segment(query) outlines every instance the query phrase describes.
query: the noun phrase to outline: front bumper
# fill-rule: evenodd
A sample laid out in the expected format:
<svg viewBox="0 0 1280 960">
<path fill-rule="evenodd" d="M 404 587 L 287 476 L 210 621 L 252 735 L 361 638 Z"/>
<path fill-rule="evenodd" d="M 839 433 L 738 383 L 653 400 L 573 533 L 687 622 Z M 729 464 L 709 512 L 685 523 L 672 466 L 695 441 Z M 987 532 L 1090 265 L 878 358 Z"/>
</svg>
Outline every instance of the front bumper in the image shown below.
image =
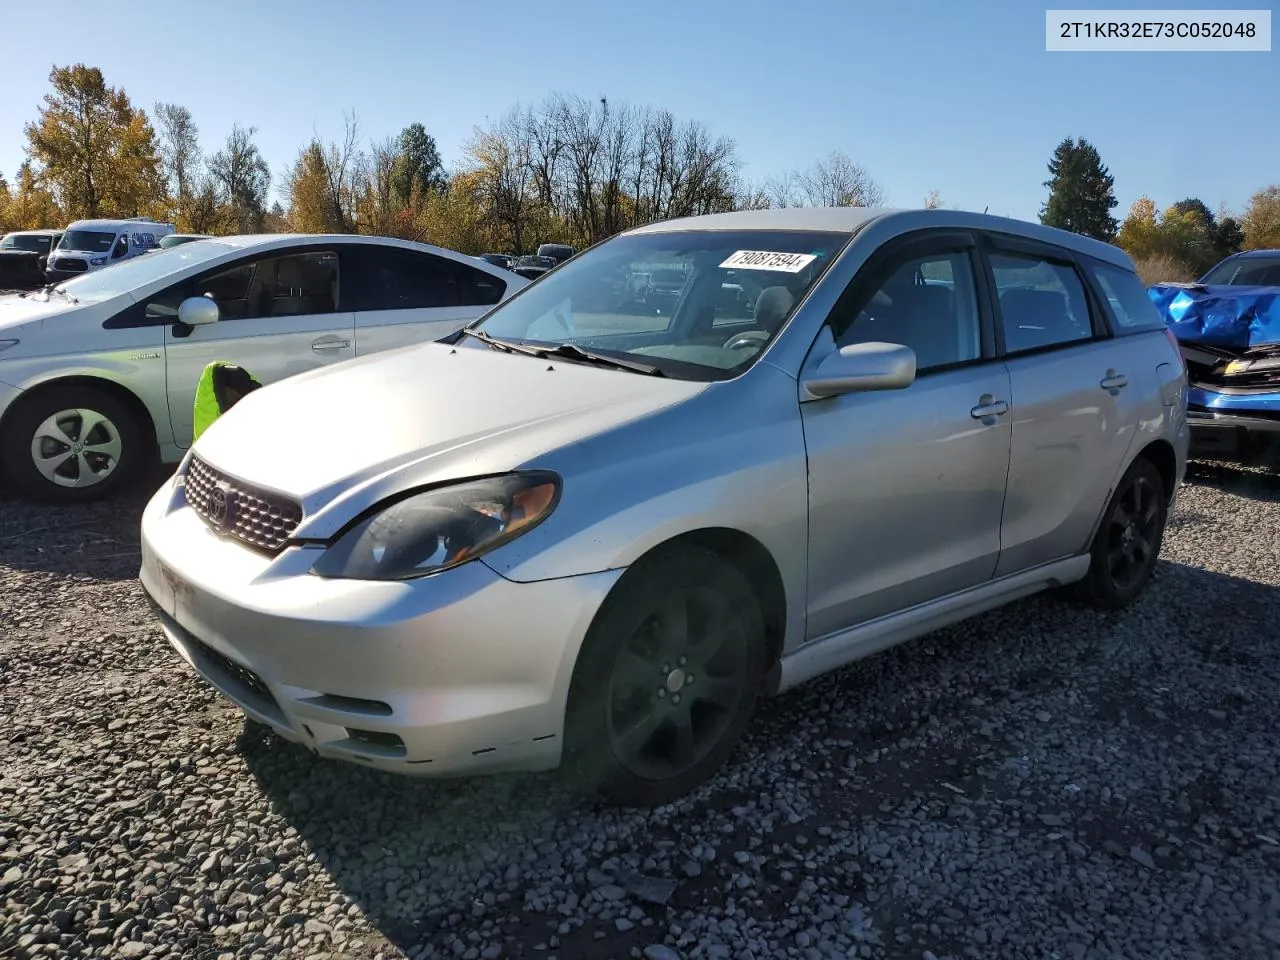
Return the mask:
<svg viewBox="0 0 1280 960">
<path fill-rule="evenodd" d="M 589 623 L 621 570 L 529 583 L 509 582 L 479 560 L 412 582 L 378 583 L 321 579 L 308 572 L 320 549 L 291 547 L 272 559 L 215 535 L 185 503 L 180 489 L 166 484 L 149 503 L 143 515 L 141 580 L 172 646 L 200 675 L 254 719 L 324 756 L 400 773 L 439 775 L 553 768 L 560 762 L 566 698 L 574 664 Z"/>
<path fill-rule="evenodd" d="M 1245 448 L 1251 438 L 1280 436 L 1280 392 L 1221 392 L 1194 385 L 1189 392 L 1187 418 L 1192 434 L 1193 446 L 1197 452 L 1232 454 Z"/>
</svg>

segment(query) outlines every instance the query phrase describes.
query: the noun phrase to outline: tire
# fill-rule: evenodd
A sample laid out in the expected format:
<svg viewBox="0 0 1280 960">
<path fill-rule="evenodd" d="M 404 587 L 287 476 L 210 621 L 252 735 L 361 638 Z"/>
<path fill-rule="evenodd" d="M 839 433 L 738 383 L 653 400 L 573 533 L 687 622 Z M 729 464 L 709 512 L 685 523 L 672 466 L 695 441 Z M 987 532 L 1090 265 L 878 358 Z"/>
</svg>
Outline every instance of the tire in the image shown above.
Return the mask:
<svg viewBox="0 0 1280 960">
<path fill-rule="evenodd" d="M 575 783 L 622 807 L 650 807 L 672 802 L 702 784 L 723 766 L 740 739 L 759 699 L 766 668 L 765 628 L 760 606 L 744 576 L 709 550 L 679 546 L 639 562 L 626 573 L 603 604 L 589 630 L 575 668 L 566 715 L 566 768 Z"/>
<path fill-rule="evenodd" d="M 1108 504 L 1090 550 L 1091 562 L 1087 576 L 1074 586 L 1077 600 L 1099 609 L 1114 610 L 1127 606 L 1142 592 L 1153 573 L 1158 560 L 1167 520 L 1168 496 L 1159 472 L 1151 461 L 1139 456 L 1124 474 Z"/>
<path fill-rule="evenodd" d="M 18 492 L 31 499 L 57 503 L 85 502 L 109 497 L 133 478 L 145 459 L 146 432 L 128 405 L 109 393 L 93 386 L 48 387 L 22 399 L 7 419 L 0 441 L 0 457 L 7 479 Z M 37 464 L 37 453 L 41 448 L 47 457 L 43 468 Z M 50 469 L 50 459 L 63 455 L 61 467 Z"/>
</svg>

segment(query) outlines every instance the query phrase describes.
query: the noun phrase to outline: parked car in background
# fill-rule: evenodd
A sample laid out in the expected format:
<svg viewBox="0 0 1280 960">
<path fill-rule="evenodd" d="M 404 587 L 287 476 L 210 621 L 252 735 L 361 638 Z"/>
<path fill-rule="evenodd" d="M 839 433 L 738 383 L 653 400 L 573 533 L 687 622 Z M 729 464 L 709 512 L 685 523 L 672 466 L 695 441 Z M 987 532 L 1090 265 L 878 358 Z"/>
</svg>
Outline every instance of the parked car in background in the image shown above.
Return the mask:
<svg viewBox="0 0 1280 960">
<path fill-rule="evenodd" d="M 47 265 L 47 260 L 51 250 L 55 248 L 60 240 L 64 231 L 60 229 L 41 229 L 39 230 L 16 231 L 6 234 L 0 241 L 0 253 L 13 251 L 32 252 L 37 254 L 38 267 L 42 275 Z"/>
<path fill-rule="evenodd" d="M 59 243 L 50 255 L 46 272 L 48 281 L 57 283 L 148 252 L 157 246 L 162 238 L 174 232 L 173 224 L 160 223 L 148 218 L 140 217 L 123 220 L 83 220 L 74 222 L 67 227 Z"/>
<path fill-rule="evenodd" d="M 502 267 L 504 269 L 510 270 L 515 262 L 516 258 L 510 255 L 491 253 L 486 253 L 478 256 L 477 258 L 496 266 Z"/>
<path fill-rule="evenodd" d="M 250 393 L 208 430 L 143 513 L 141 579 L 171 643 L 189 664 L 254 719 L 321 754 L 384 770 L 429 776 L 559 766 L 616 802 L 646 806 L 676 800 L 724 765 L 761 698 L 915 636 L 1051 587 L 1070 584 L 1085 601 L 1112 610 L 1134 601 L 1151 578 L 1186 460 L 1185 375 L 1176 347 L 1123 250 L 1073 233 L 974 212 L 835 208 L 749 211 L 647 224 L 592 247 L 446 340 L 300 376 Z M 655 263 L 681 266 L 687 284 L 669 318 L 609 306 L 621 276 Z M 731 287 L 757 277 L 750 308 Z"/>
<path fill-rule="evenodd" d="M 172 247 L 199 240 L 211 238 L 211 235 L 199 234 L 180 234 L 174 233 L 160 239 L 156 249 L 167 249 Z"/>
<path fill-rule="evenodd" d="M 556 263 L 552 258 L 533 255 L 520 256 L 511 268 L 511 271 L 527 279 L 532 280 L 536 279 L 555 267 Z"/>
<path fill-rule="evenodd" d="M 528 283 L 518 276 L 453 252 L 420 244 L 378 237 L 269 234 L 204 240 L 119 264 L 37 292 L 0 299 L 0 468 L 13 485 L 29 496 L 52 500 L 84 500 L 105 497 L 156 451 L 164 462 L 176 463 L 191 443 L 194 395 L 203 368 L 214 359 L 240 364 L 264 384 L 347 359 L 441 337 L 481 314 Z"/>
<path fill-rule="evenodd" d="M 6 234 L 0 241 L 0 291 L 17 291 L 35 289 L 45 284 L 45 269 L 48 251 L 54 241 L 55 231 L 23 231 Z"/>
<path fill-rule="evenodd" d="M 1226 257 L 1192 284 L 1165 283 L 1152 286 L 1147 291 L 1179 343 L 1189 372 L 1188 414 L 1196 452 L 1229 456 L 1254 454 L 1267 442 L 1280 437 L 1280 250 L 1252 250 Z"/>
<path fill-rule="evenodd" d="M 539 257 L 546 257 L 551 259 L 558 264 L 566 261 L 575 255 L 576 251 L 574 247 L 566 244 L 544 243 L 539 246 L 536 252 Z"/>
</svg>

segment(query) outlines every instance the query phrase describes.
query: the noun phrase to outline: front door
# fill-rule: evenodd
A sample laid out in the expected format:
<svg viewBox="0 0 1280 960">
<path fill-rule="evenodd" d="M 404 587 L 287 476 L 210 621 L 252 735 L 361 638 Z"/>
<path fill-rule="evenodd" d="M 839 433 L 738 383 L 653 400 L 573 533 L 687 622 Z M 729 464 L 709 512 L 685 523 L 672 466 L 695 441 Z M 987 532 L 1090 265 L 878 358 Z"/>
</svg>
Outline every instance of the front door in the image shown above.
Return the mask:
<svg viewBox="0 0 1280 960">
<path fill-rule="evenodd" d="M 168 311 L 176 316 L 177 305 L 187 294 L 208 296 L 219 304 L 221 319 L 216 324 L 188 329 L 175 323 L 165 329 L 165 348 L 168 402 L 175 443 L 184 448 L 191 444 L 195 392 L 204 368 L 214 360 L 239 364 L 264 385 L 354 356 L 354 321 L 352 313 L 338 311 L 338 257 L 334 251 L 303 249 L 251 258 L 219 269 L 160 295 L 157 303 L 148 305 L 148 312 Z"/>
<path fill-rule="evenodd" d="M 911 346 L 917 355 L 917 379 L 907 389 L 848 394 L 801 404 L 809 470 L 808 640 L 989 581 L 997 566 L 1010 444 L 1009 375 L 995 353 L 988 322 L 985 332 L 976 284 L 976 250 L 969 234 L 929 234 L 883 254 L 863 268 L 833 312 L 822 335 L 837 345 L 881 340 Z"/>
</svg>

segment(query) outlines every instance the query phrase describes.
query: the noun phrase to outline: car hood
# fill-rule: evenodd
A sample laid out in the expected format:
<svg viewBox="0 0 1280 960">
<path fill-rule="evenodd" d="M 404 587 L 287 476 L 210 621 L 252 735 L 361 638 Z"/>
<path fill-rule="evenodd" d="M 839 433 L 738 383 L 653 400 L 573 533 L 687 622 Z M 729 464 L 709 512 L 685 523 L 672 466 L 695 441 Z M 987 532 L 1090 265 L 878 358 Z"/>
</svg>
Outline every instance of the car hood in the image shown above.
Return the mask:
<svg viewBox="0 0 1280 960">
<path fill-rule="evenodd" d="M 72 302 L 63 297 L 51 297 L 47 300 L 36 299 L 32 296 L 25 297 L 15 294 L 0 297 L 0 332 L 11 329 L 56 315 L 73 311 L 80 305 Z"/>
<path fill-rule="evenodd" d="M 1244 286 L 1165 283 L 1149 287 L 1148 294 L 1177 339 L 1182 342 L 1240 349 L 1280 343 L 1280 286 Z"/>
<path fill-rule="evenodd" d="M 692 397 L 708 385 L 468 347 L 431 343 L 373 355 L 297 376 L 250 393 L 202 434 L 193 452 L 214 467 L 244 481 L 285 493 L 301 501 L 308 514 L 359 487 L 373 487 L 380 496 L 408 486 L 511 470 L 540 455 Z"/>
</svg>

